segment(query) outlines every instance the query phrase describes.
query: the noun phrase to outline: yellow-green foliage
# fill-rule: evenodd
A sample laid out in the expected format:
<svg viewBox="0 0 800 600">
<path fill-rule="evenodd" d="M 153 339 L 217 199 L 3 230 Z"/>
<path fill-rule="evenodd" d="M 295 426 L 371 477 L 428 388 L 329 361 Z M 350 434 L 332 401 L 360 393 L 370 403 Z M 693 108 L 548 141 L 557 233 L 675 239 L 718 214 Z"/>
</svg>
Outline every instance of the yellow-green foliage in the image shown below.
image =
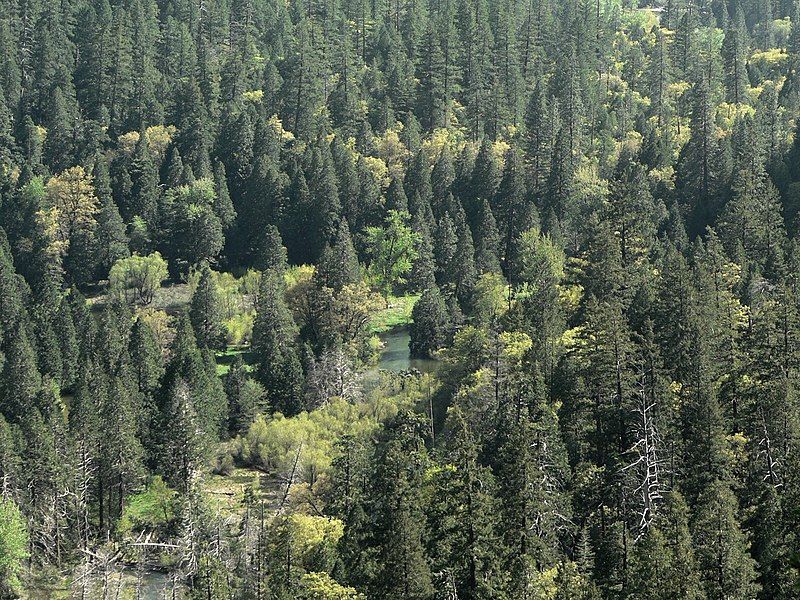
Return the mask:
<svg viewBox="0 0 800 600">
<path fill-rule="evenodd" d="M 478 322 L 486 324 L 490 323 L 494 318 L 500 317 L 506 313 L 508 309 L 508 302 L 509 286 L 505 279 L 499 273 L 483 273 L 477 282 L 473 296 L 474 317 Z"/>
<path fill-rule="evenodd" d="M 254 299 L 257 292 L 261 276 L 257 271 L 249 270 L 241 278 L 237 278 L 231 273 L 214 271 L 213 275 L 224 319 L 224 325 L 226 332 L 227 345 L 240 346 L 251 341 L 255 313 L 254 306 Z M 192 293 L 196 290 L 200 277 L 200 269 L 191 269 L 189 274 L 187 283 Z"/>
<path fill-rule="evenodd" d="M 287 294 L 291 296 L 291 291 L 294 287 L 310 281 L 314 274 L 315 270 L 314 265 L 302 265 L 292 267 L 286 271 L 284 278 L 287 290 Z"/>
<path fill-rule="evenodd" d="M 783 65 L 788 59 L 788 55 L 784 49 L 776 48 L 772 48 L 764 51 L 758 51 L 753 53 L 750 58 L 751 63 L 761 66 L 776 66 Z"/>
<path fill-rule="evenodd" d="M 339 398 L 334 398 L 326 405 L 319 409 L 288 418 L 277 412 L 273 417 L 258 416 L 244 437 L 237 439 L 235 451 L 241 462 L 272 473 L 286 474 L 293 469 L 296 459 L 301 481 L 313 486 L 319 478 L 325 476 L 335 455 L 334 443 L 343 435 L 368 435 L 380 426 L 381 422 L 393 417 L 400 410 L 412 407 L 422 396 L 422 389 L 428 390 L 430 382 L 424 379 L 416 383 L 407 382 L 396 390 L 381 388 L 374 391 L 362 403 L 352 404 Z"/>
<path fill-rule="evenodd" d="M 373 143 L 378 155 L 384 162 L 388 170 L 388 174 L 402 179 L 405 167 L 405 162 L 408 158 L 410 153 L 401 140 L 399 135 L 402 130 L 402 124 L 398 123 L 396 128 L 388 130 L 381 135 L 375 137 Z"/>
<path fill-rule="evenodd" d="M 738 118 L 745 115 L 754 116 L 756 111 L 752 106 L 745 104 L 732 104 L 723 102 L 718 105 L 717 112 L 717 121 L 724 131 L 730 131 L 733 125 Z"/>
<path fill-rule="evenodd" d="M 333 552 L 344 532 L 344 525 L 339 519 L 296 513 L 289 518 L 292 532 L 292 543 L 295 557 L 303 564 L 311 565 L 317 556 Z"/>
<path fill-rule="evenodd" d="M 109 283 L 112 294 L 129 302 L 139 302 L 146 305 L 152 301 L 156 291 L 167 278 L 168 274 L 166 261 L 161 257 L 160 253 L 156 252 L 147 256 L 134 255 L 128 258 L 118 260 L 111 269 L 109 277 Z"/>
<path fill-rule="evenodd" d="M 254 320 L 254 312 L 248 310 L 248 312 L 237 314 L 225 320 L 224 324 L 226 332 L 226 340 L 228 345 L 235 346 L 240 346 L 250 341 L 252 335 Z"/>
<path fill-rule="evenodd" d="M 301 589 L 300 596 L 301 600 L 365 600 L 365 596 L 357 592 L 355 588 L 342 586 L 326 573 L 312 572 L 302 575 L 300 582 Z"/>
<path fill-rule="evenodd" d="M 452 156 L 457 156 L 465 143 L 463 131 L 452 128 L 437 128 L 422 142 L 422 147 L 431 165 L 436 161 L 442 150 L 446 145 L 449 149 Z"/>
<path fill-rule="evenodd" d="M 159 345 L 162 350 L 166 349 L 173 336 L 173 331 L 171 325 L 172 319 L 165 311 L 150 307 L 143 307 L 136 310 L 136 317 L 149 325 L 153 332 Z"/>
<path fill-rule="evenodd" d="M 526 597 L 532 600 L 554 600 L 558 592 L 558 587 L 556 582 L 556 578 L 558 574 L 558 567 L 554 567 L 549 569 L 534 572 L 528 583 L 528 587 Z"/>
<path fill-rule="evenodd" d="M 165 125 L 156 125 L 147 128 L 145 132 L 150 152 L 156 156 L 158 162 L 163 160 L 170 145 L 177 131 L 174 125 L 163 126 Z"/>
<path fill-rule="evenodd" d="M 333 399 L 327 406 L 311 412 L 304 412 L 289 419 L 278 413 L 270 419 L 263 416 L 258 417 L 239 444 L 239 457 L 244 462 L 275 473 L 284 473 L 291 470 L 296 458 L 305 482 L 313 483 L 320 474 L 326 472 L 330 465 L 335 441 L 343 435 L 361 433 L 375 429 L 377 421 L 369 415 L 364 405 L 354 405 L 340 399 Z"/>
<path fill-rule="evenodd" d="M 263 90 L 257 90 L 247 91 L 242 93 L 242 98 L 246 101 L 254 103 L 259 103 L 262 101 L 264 94 Z"/>
</svg>

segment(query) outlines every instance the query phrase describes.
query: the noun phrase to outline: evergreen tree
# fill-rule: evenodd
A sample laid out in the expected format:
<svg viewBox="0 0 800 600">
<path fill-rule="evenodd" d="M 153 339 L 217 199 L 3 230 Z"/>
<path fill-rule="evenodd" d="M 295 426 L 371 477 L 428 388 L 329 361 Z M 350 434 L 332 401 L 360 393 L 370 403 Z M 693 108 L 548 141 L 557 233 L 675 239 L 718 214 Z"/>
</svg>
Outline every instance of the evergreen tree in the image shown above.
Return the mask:
<svg viewBox="0 0 800 600">
<path fill-rule="evenodd" d="M 477 240 L 476 249 L 476 266 L 478 273 L 498 273 L 502 270 L 499 256 L 500 242 L 500 238 L 495 219 L 489 203 L 484 199 L 482 207 L 480 221 L 480 226 L 476 235 Z"/>
<path fill-rule="evenodd" d="M 704 490 L 699 499 L 692 526 L 694 540 L 696 545 L 698 564 L 707 599 L 730 598 L 751 598 L 758 593 L 759 587 L 756 581 L 755 562 L 749 554 L 749 543 L 745 534 L 739 526 L 737 501 L 728 484 L 718 480 L 713 482 Z"/>
<path fill-rule="evenodd" d="M 199 281 L 192 297 L 189 310 L 189 314 L 199 347 L 214 350 L 222 349 L 225 345 L 225 333 L 223 327 L 222 307 L 214 273 L 207 264 L 202 266 Z"/>
<path fill-rule="evenodd" d="M 388 428 L 387 437 L 380 450 L 374 485 L 374 493 L 377 547 L 380 569 L 370 586 L 376 596 L 421 599 L 433 598 L 434 589 L 423 542 L 424 533 L 421 497 L 422 476 L 427 460 L 423 442 L 420 436 L 421 422 L 411 414 L 400 414 Z"/>
<path fill-rule="evenodd" d="M 315 277 L 319 285 L 339 292 L 344 286 L 355 284 L 360 280 L 361 270 L 353 244 L 347 221 L 342 220 L 339 225 L 335 241 L 332 246 L 327 246 L 323 252 L 315 273 Z"/>
<path fill-rule="evenodd" d="M 286 415 L 294 415 L 302 409 L 302 372 L 296 340 L 297 328 L 283 298 L 284 290 L 276 276 L 266 274 L 263 276 L 256 307 L 256 316 L 253 332 L 253 351 L 256 361 L 256 380 L 264 386 L 268 403 L 275 410 L 281 411 Z"/>
<path fill-rule="evenodd" d="M 225 380 L 225 389 L 230 408 L 229 415 L 229 431 L 234 434 L 245 433 L 258 414 L 264 414 L 269 408 L 266 398 L 264 388 L 258 383 L 252 380 L 248 375 L 240 355 L 229 372 Z"/>
<path fill-rule="evenodd" d="M 410 351 L 413 356 L 428 357 L 445 345 L 450 329 L 450 321 L 447 309 L 438 287 L 434 286 L 425 290 L 412 311 L 412 323 L 410 327 Z"/>
</svg>

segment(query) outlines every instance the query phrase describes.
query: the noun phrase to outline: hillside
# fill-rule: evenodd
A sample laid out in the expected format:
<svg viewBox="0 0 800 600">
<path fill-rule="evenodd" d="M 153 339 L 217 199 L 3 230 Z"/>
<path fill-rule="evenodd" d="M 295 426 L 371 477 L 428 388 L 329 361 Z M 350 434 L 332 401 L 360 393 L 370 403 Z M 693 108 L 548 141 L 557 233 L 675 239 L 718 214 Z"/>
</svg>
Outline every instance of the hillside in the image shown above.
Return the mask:
<svg viewBox="0 0 800 600">
<path fill-rule="evenodd" d="M 783 0 L 0 0 L 0 598 L 272 600 L 784 600 L 800 596 L 800 186 L 800 1 Z"/>
</svg>

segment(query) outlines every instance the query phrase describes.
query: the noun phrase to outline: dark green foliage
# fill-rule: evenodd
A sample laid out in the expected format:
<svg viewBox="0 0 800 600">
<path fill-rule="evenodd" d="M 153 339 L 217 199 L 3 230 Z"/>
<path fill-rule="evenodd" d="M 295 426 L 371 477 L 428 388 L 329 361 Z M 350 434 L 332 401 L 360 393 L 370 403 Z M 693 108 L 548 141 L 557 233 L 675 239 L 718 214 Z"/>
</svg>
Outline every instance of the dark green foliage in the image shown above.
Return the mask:
<svg viewBox="0 0 800 600">
<path fill-rule="evenodd" d="M 258 383 L 250 378 L 240 355 L 229 372 L 225 380 L 225 389 L 229 405 L 229 429 L 232 434 L 244 433 L 258 414 L 264 414 L 269 408 L 264 388 Z"/>
<path fill-rule="evenodd" d="M 792 0 L 623 2 L 282 0 L 0 0 L 0 497 L 0 538 L 16 540 L 10 570 L 0 541 L 0 595 L 34 597 L 53 581 L 70 581 L 69 596 L 139 596 L 134 577 L 115 578 L 122 564 L 169 570 L 176 598 L 308 598 L 629 599 L 795 598 L 800 538 L 798 231 L 800 227 L 800 13 Z M 120 301 L 124 267 L 157 252 L 168 260 L 169 276 L 145 308 Z M 400 374 L 385 371 L 378 334 L 409 321 L 410 354 L 423 359 Z M 25 544 L 2 528 L 10 521 L 24 522 L 31 540 Z M 238 493 L 246 468 L 264 472 Z"/>
<path fill-rule="evenodd" d="M 339 292 L 344 286 L 354 284 L 360 280 L 361 270 L 351 237 L 347 221 L 342 220 L 339 225 L 335 240 L 323 250 L 315 275 L 315 279 L 320 286 L 330 288 Z"/>
<path fill-rule="evenodd" d="M 430 356 L 445 345 L 450 332 L 450 319 L 443 298 L 436 285 L 425 290 L 412 311 L 412 317 L 410 351 L 413 356 Z"/>
<path fill-rule="evenodd" d="M 277 276 L 273 274 L 264 274 L 260 288 L 253 334 L 253 351 L 257 365 L 256 372 L 256 380 L 264 386 L 267 401 L 272 408 L 287 415 L 294 415 L 302 409 L 302 385 L 303 375 L 301 367 L 297 342 L 297 328 L 285 302 L 283 287 Z"/>
<path fill-rule="evenodd" d="M 710 484 L 700 497 L 692 526 L 694 541 L 696 545 L 698 566 L 707 597 L 711 599 L 732 598 L 750 598 L 758 592 L 759 587 L 756 581 L 755 562 L 749 554 L 749 545 L 746 534 L 741 531 L 738 521 L 736 499 L 727 484 L 718 480 Z"/>
<path fill-rule="evenodd" d="M 386 441 L 380 447 L 375 481 L 372 492 L 377 527 L 375 531 L 379 570 L 370 586 L 372 593 L 379 597 L 403 597 L 423 600 L 433 596 L 432 578 L 423 543 L 423 522 L 420 498 L 422 479 L 427 458 L 421 434 L 424 426 L 416 416 L 402 413 L 388 428 Z"/>
<path fill-rule="evenodd" d="M 189 311 L 189 315 L 198 345 L 202 348 L 207 348 L 211 350 L 219 350 L 225 347 L 225 336 L 221 303 L 214 272 L 207 265 L 203 265 L 200 274 L 200 278 L 191 300 Z"/>
</svg>

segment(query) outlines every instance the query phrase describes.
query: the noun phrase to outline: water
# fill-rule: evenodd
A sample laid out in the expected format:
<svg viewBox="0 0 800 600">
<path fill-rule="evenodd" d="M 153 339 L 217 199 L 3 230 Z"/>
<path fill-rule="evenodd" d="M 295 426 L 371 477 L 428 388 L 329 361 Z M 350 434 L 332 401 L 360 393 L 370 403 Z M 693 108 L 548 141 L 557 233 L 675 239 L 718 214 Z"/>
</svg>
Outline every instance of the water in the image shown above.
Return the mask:
<svg viewBox="0 0 800 600">
<path fill-rule="evenodd" d="M 413 369 L 426 373 L 434 371 L 438 365 L 437 361 L 430 359 L 411 358 L 409 348 L 410 335 L 407 328 L 397 328 L 380 336 L 384 346 L 380 353 L 378 368 L 391 371 L 400 372 Z"/>
</svg>

